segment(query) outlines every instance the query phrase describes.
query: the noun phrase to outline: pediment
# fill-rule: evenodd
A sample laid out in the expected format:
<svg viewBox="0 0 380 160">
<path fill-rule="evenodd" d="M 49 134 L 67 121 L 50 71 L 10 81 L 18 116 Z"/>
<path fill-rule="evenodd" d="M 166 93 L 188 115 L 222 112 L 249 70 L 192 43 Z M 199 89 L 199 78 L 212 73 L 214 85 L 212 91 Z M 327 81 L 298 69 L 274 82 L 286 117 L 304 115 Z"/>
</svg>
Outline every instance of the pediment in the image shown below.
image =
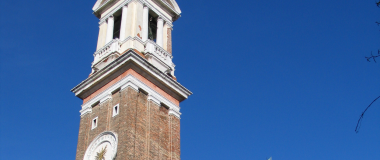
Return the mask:
<svg viewBox="0 0 380 160">
<path fill-rule="evenodd" d="M 110 0 L 97 0 L 97 1 L 93 7 L 93 10 L 95 10 L 108 1 Z"/>
<path fill-rule="evenodd" d="M 178 12 L 180 15 L 181 11 L 176 1 L 174 0 L 158 0 L 156 1 L 161 1 L 167 4 L 177 12 Z"/>
<path fill-rule="evenodd" d="M 172 9 L 179 14 L 181 14 L 181 11 L 176 1 L 174 0 L 154 0 L 160 3 L 165 4 L 170 8 Z M 97 0 L 97 1 L 93 7 L 93 11 L 95 11 L 104 4 L 110 1 L 114 1 L 112 0 Z"/>
</svg>

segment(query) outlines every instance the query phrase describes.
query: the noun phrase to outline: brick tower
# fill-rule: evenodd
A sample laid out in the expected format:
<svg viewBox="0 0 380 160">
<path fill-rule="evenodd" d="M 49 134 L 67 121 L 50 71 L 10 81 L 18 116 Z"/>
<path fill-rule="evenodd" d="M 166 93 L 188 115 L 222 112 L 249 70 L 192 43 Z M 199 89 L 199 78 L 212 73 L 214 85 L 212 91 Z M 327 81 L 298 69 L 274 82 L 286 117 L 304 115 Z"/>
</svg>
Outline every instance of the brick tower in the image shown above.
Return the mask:
<svg viewBox="0 0 380 160">
<path fill-rule="evenodd" d="M 84 101 L 80 112 L 81 116 L 76 156 L 76 160 L 154 160 L 158 159 L 175 160 L 180 160 L 180 102 L 188 98 L 192 93 L 176 81 L 174 74 L 175 66 L 172 61 L 172 43 L 171 39 L 172 23 L 180 17 L 181 12 L 175 0 L 98 0 L 93 8 L 94 13 L 100 20 L 97 47 L 91 67 L 92 71 L 89 77 L 71 90 L 78 97 Z"/>
</svg>

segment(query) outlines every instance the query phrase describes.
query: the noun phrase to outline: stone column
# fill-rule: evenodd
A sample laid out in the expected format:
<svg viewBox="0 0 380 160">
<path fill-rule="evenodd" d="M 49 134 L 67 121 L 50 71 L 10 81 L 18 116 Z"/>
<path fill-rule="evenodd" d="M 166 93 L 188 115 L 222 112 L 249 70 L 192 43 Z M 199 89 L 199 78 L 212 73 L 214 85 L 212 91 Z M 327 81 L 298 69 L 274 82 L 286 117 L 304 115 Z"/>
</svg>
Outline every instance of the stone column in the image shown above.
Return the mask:
<svg viewBox="0 0 380 160">
<path fill-rule="evenodd" d="M 163 20 L 160 16 L 157 21 L 157 29 L 156 44 L 157 44 L 161 47 L 163 47 Z"/>
<path fill-rule="evenodd" d="M 127 18 L 127 12 L 128 6 L 123 6 L 122 11 L 121 27 L 120 28 L 120 40 L 124 40 L 126 38 L 125 35 L 126 28 Z"/>
<path fill-rule="evenodd" d="M 144 6 L 143 11 L 143 25 L 142 29 L 143 27 L 142 34 L 142 40 L 145 41 L 148 39 L 148 33 L 149 17 L 149 8 L 146 6 Z"/>
<path fill-rule="evenodd" d="M 105 44 L 110 43 L 108 42 L 112 41 L 113 37 L 114 21 L 114 17 L 112 16 L 110 16 L 107 21 L 107 29 L 106 40 Z"/>
</svg>

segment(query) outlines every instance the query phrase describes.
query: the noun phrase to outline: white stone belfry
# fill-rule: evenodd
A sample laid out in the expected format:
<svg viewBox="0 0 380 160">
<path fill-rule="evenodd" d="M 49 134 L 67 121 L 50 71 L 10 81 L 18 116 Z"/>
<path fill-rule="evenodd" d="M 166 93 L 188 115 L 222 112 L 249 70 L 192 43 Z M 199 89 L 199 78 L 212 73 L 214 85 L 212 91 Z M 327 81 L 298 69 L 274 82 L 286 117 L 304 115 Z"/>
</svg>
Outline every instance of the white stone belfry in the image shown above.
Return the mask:
<svg viewBox="0 0 380 160">
<path fill-rule="evenodd" d="M 174 74 L 175 66 L 172 61 L 172 45 L 171 38 L 172 32 L 168 30 L 173 28 L 173 22 L 180 17 L 181 12 L 175 0 L 143 0 L 139 1 L 131 0 L 108 1 L 102 0 L 98 0 L 94 7 L 93 6 L 94 13 L 100 20 L 98 42 L 97 50 L 94 54 L 94 60 L 92 64 L 92 74 L 100 70 L 122 55 L 126 50 L 133 49 L 143 54 L 143 57 L 161 71 L 166 74 L 174 78 Z M 149 38 L 152 36 L 155 40 Z"/>
</svg>

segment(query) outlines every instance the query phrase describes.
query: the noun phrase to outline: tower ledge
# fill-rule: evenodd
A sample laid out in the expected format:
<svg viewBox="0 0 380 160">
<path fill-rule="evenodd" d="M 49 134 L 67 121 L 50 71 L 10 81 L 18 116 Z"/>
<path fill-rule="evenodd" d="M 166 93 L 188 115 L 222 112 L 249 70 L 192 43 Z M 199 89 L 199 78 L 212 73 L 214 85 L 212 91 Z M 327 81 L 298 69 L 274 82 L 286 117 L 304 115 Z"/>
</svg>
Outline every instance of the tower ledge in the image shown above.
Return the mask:
<svg viewBox="0 0 380 160">
<path fill-rule="evenodd" d="M 134 49 L 129 49 L 123 54 L 115 60 L 100 70 L 94 73 L 71 90 L 78 97 L 83 100 L 84 100 L 110 82 L 116 78 L 129 69 L 132 69 L 159 88 L 180 102 L 188 98 L 192 93 L 192 92 L 187 89 L 171 77 L 162 72 L 140 55 Z"/>
</svg>

